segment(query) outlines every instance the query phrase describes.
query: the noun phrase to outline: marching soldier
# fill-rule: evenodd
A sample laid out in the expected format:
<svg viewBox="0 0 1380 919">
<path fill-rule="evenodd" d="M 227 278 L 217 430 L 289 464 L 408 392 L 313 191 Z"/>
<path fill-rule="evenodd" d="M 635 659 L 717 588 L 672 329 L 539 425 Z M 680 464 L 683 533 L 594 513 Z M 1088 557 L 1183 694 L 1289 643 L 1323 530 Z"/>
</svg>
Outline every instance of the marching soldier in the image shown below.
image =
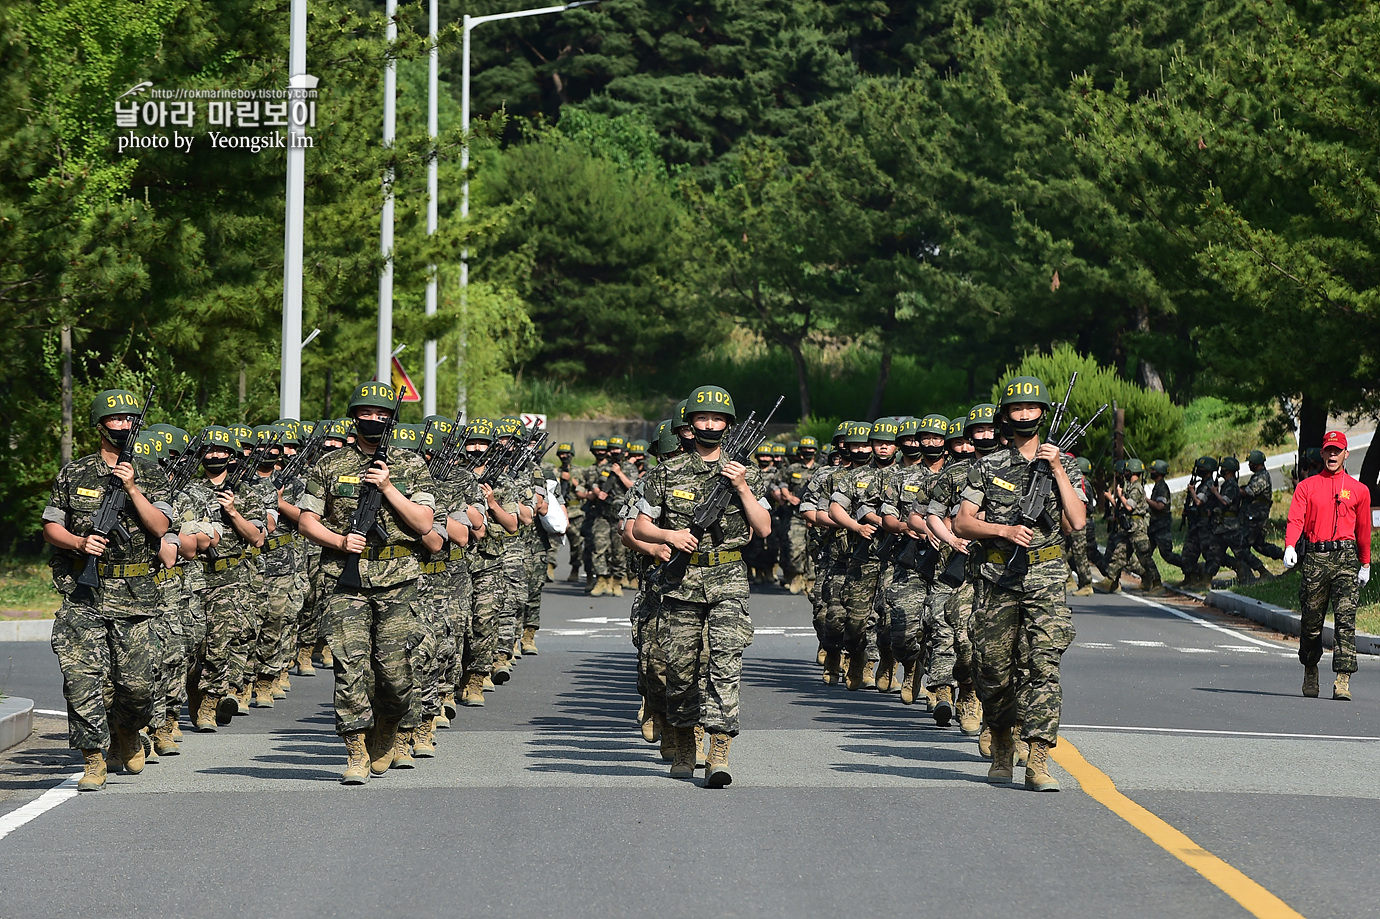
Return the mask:
<svg viewBox="0 0 1380 919">
<path fill-rule="evenodd" d="M 1268 524 L 1273 501 L 1273 483 L 1270 472 L 1266 467 L 1266 458 L 1261 450 L 1252 450 L 1248 456 L 1248 464 L 1251 475 L 1241 490 L 1242 498 L 1242 526 L 1240 547 L 1235 550 L 1259 576 L 1264 576 L 1267 572 L 1263 565 L 1251 555 L 1253 551 L 1272 559 L 1283 559 L 1283 549 L 1268 542 L 1265 531 Z"/>
<path fill-rule="evenodd" d="M 1150 473 L 1153 483 L 1151 492 L 1147 499 L 1149 514 L 1148 536 L 1153 548 L 1157 550 L 1165 561 L 1183 569 L 1183 557 L 1173 551 L 1172 544 L 1173 513 L 1170 503 L 1170 493 L 1166 478 L 1168 471 L 1168 463 L 1160 458 L 1152 462 Z"/>
<path fill-rule="evenodd" d="M 1097 584 L 1097 589 L 1109 594 L 1120 591 L 1120 575 L 1132 550 L 1139 559 L 1142 569 L 1142 588 L 1152 595 L 1163 595 L 1164 591 L 1154 562 L 1148 533 L 1149 519 L 1149 505 L 1140 477 L 1144 470 L 1143 461 L 1133 458 L 1125 461 L 1124 469 L 1126 480 L 1105 495 L 1124 514 L 1128 529 L 1124 538 L 1118 542 L 1110 558 L 1105 580 Z"/>
</svg>

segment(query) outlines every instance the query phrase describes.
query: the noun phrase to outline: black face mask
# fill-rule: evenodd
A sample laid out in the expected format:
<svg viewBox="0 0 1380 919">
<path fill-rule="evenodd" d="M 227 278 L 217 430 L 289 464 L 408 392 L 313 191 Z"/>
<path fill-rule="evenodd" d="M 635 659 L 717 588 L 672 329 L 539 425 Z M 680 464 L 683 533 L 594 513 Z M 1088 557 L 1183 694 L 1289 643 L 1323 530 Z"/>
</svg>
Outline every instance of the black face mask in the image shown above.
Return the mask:
<svg viewBox="0 0 1380 919">
<path fill-rule="evenodd" d="M 357 434 L 361 439 L 373 442 L 381 438 L 388 424 L 387 420 L 372 420 L 358 419 L 355 425 Z"/>
<path fill-rule="evenodd" d="M 875 461 L 876 465 L 880 467 L 885 468 L 889 466 L 894 462 L 896 454 L 895 452 L 885 458 L 882 457 L 874 451 L 871 456 Z"/>
<path fill-rule="evenodd" d="M 918 452 L 922 453 L 926 458 L 931 460 L 936 459 L 944 454 L 945 448 L 943 444 L 926 446 L 922 444 L 918 449 Z"/>
<path fill-rule="evenodd" d="M 119 450 L 123 450 L 129 441 L 131 430 L 127 428 L 123 430 L 116 430 L 103 426 L 102 433 L 109 442 Z"/>
<path fill-rule="evenodd" d="M 986 455 L 996 449 L 997 445 L 997 440 L 995 436 L 981 438 L 971 438 L 971 441 L 977 453 L 981 455 Z"/>
<path fill-rule="evenodd" d="M 714 430 L 704 430 L 696 428 L 694 430 L 694 440 L 701 445 L 708 447 L 713 447 L 718 445 L 722 440 L 726 429 Z"/>
<path fill-rule="evenodd" d="M 213 476 L 225 471 L 228 468 L 229 462 L 228 458 L 223 458 L 213 459 L 207 458 L 203 460 L 203 466 L 206 472 Z"/>
<path fill-rule="evenodd" d="M 1039 429 L 1041 419 L 1038 418 L 1033 420 L 1016 422 L 1018 421 L 1010 421 L 1013 432 L 1018 436 L 1023 437 L 1030 437 L 1036 435 Z"/>
<path fill-rule="evenodd" d="M 908 458 L 914 458 L 920 456 L 924 449 L 917 443 L 902 443 L 898 442 L 898 449 L 901 454 Z"/>
</svg>

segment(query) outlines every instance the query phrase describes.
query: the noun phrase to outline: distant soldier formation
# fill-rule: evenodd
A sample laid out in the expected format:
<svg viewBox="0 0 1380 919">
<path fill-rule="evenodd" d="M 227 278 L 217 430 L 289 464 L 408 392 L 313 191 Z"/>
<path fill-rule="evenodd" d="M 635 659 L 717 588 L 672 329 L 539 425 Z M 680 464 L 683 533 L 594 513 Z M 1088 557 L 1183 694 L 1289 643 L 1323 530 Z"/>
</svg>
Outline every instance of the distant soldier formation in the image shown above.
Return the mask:
<svg viewBox="0 0 1380 919">
<path fill-rule="evenodd" d="M 682 779 L 702 771 L 708 788 L 732 783 L 729 753 L 740 728 L 739 687 L 744 649 L 751 643 L 750 585 L 774 584 L 809 599 L 822 683 L 889 693 L 975 738 L 992 783 L 1012 782 L 1019 766 L 1028 789 L 1058 791 L 1047 761 L 1057 741 L 1061 707 L 1060 660 L 1076 635 L 1066 593 L 1117 592 L 1128 569 L 1149 595 L 1164 593 L 1153 553 L 1185 570 L 1185 586 L 1205 586 L 1228 563 L 1242 583 L 1265 571 L 1253 551 L 1296 565 L 1298 536 L 1306 536 L 1304 695 L 1316 695 L 1322 614 L 1330 602 L 1339 615 L 1336 698 L 1347 698 L 1356 656 L 1344 651 L 1346 609 L 1369 574 L 1369 516 L 1357 512 L 1323 536 L 1317 510 L 1290 514 L 1290 549 L 1282 551 L 1265 540 L 1273 487 L 1262 453 L 1252 451 L 1244 485 L 1235 458 L 1198 460 L 1183 500 L 1183 552 L 1175 554 L 1166 462 L 1123 459 L 1106 488 L 1093 488 L 1090 462 L 1072 451 L 1093 418 L 1079 426 L 1037 378 L 1019 377 L 957 419 L 938 414 L 842 422 L 824 448 L 812 436 L 788 443 L 769 442 L 755 413 L 740 420 L 731 394 L 716 385 L 697 388 L 645 442 L 610 436 L 591 440 L 592 466 L 575 466 L 573 443 L 553 444 L 515 417 L 399 424 L 400 392 L 374 381 L 356 387 L 345 419 L 210 427 L 193 434 L 168 424 L 145 424 L 152 398 L 117 389 L 96 396 L 91 414 L 101 449 L 62 468 L 42 517 L 61 603 L 52 635 L 68 701 L 70 743 L 86 760 L 79 790 L 100 790 L 111 768 L 137 775 L 149 758 L 179 754 L 184 725 L 208 733 L 287 698 L 291 676 L 333 670 L 335 727 L 345 749 L 342 783 L 353 786 L 435 755 L 438 731 L 514 678 L 521 658 L 536 654 L 543 586 L 556 577 L 557 548 L 569 545 L 570 575 L 591 597 L 631 597 L 641 734 Z M 1323 449 L 1318 478 L 1336 482 L 1346 439 Z M 1106 513 L 1107 545 L 1098 551 L 1090 510 Z M 1348 484 L 1332 500 L 1339 507 L 1358 493 Z"/>
</svg>

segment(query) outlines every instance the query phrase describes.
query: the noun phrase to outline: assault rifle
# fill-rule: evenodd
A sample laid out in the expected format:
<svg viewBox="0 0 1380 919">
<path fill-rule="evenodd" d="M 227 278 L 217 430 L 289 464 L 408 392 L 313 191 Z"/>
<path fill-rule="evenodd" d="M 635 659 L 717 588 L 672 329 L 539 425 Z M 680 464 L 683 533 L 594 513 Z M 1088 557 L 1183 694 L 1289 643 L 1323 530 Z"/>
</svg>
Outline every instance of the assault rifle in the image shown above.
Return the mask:
<svg viewBox="0 0 1380 919">
<path fill-rule="evenodd" d="M 1027 491 L 1019 501 L 1017 523 L 1032 528 L 1039 527 L 1049 532 L 1058 525 L 1047 512 L 1046 504 L 1054 489 L 1054 477 L 1052 468 L 1048 461 L 1041 459 L 1036 461 Z M 1069 423 L 1066 429 L 1060 430 L 1064 424 L 1068 403 L 1078 375 L 1076 371 L 1072 374 L 1063 400 L 1053 411 L 1047 442 L 1055 445 L 1062 454 L 1075 444 L 1108 407 L 1105 402 L 1087 422 L 1080 425 L 1076 415 Z M 1017 545 L 999 585 L 1004 586 L 1020 583 L 1029 569 L 1029 552 Z"/>
<path fill-rule="evenodd" d="M 281 434 L 276 434 L 259 442 L 252 448 L 248 456 L 239 459 L 234 468 L 226 477 L 221 486 L 217 490 L 234 495 L 239 489 L 251 476 L 256 475 L 258 467 L 263 464 L 265 458 L 273 447 L 279 446 Z"/>
<path fill-rule="evenodd" d="M 122 481 L 111 472 L 98 509 L 93 519 L 91 533 L 107 539 L 113 534 L 122 542 L 128 542 L 131 536 L 119 519 L 126 506 L 128 499 Z M 143 407 L 130 429 L 114 465 L 133 462 L 135 443 L 143 426 L 156 386 L 152 385 Z M 85 567 L 77 580 L 80 585 L 94 589 L 100 586 L 98 570 L 99 561 L 97 556 L 88 555 Z"/>
<path fill-rule="evenodd" d="M 440 447 L 432 453 L 432 457 L 428 464 L 428 470 L 436 481 L 445 482 L 449 480 L 453 471 L 457 451 L 463 444 L 463 434 L 464 428 L 463 424 L 455 423 L 452 427 L 450 432 L 444 438 Z"/>
<path fill-rule="evenodd" d="M 778 399 L 764 421 L 756 422 L 756 411 L 750 413 L 746 419 L 732 428 L 722 442 L 720 455 L 745 466 L 749 463 L 752 452 L 761 441 L 767 425 L 784 400 L 783 396 Z M 721 519 L 734 495 L 733 485 L 721 475 L 715 475 L 708 494 L 695 506 L 689 528 L 690 533 L 698 540 Z M 678 586 L 683 580 L 689 565 L 691 553 L 674 548 L 668 561 L 652 570 L 651 578 L 660 589 Z"/>
<path fill-rule="evenodd" d="M 316 462 L 320 448 L 324 443 L 327 425 L 320 425 L 314 430 L 310 439 L 285 463 L 283 468 L 272 476 L 275 488 L 282 488 L 289 482 L 300 475 Z"/>
<path fill-rule="evenodd" d="M 170 467 L 169 474 L 171 491 L 175 494 L 185 488 L 201 464 L 206 447 L 205 440 L 205 431 L 203 430 L 192 440 L 184 451 Z"/>
<path fill-rule="evenodd" d="M 387 535 L 378 517 L 384 496 L 376 485 L 366 482 L 362 486 L 360 495 L 350 523 L 349 534 L 377 537 L 380 542 L 386 542 Z M 407 390 L 406 386 L 399 386 L 391 414 L 385 425 L 370 465 L 371 470 L 375 464 L 387 464 L 387 452 L 403 398 Z M 362 588 L 359 566 L 361 555 L 347 552 L 338 584 L 350 588 Z"/>
</svg>

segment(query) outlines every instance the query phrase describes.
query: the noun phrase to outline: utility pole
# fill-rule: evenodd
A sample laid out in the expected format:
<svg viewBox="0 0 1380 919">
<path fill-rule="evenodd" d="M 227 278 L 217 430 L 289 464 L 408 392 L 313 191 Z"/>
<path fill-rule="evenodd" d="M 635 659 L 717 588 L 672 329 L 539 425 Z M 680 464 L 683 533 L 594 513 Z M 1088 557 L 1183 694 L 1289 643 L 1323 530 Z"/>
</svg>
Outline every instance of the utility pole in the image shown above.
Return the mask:
<svg viewBox="0 0 1380 919">
<path fill-rule="evenodd" d="M 385 383 L 391 382 L 394 216 L 393 169 L 390 163 L 384 178 L 384 197 L 381 220 L 380 248 L 384 263 L 379 282 L 379 304 L 376 379 Z M 395 138 L 396 116 L 396 60 L 394 56 L 397 37 L 397 0 L 386 0 L 388 54 L 389 58 L 385 69 L 384 102 L 383 146 L 391 158 Z"/>
<path fill-rule="evenodd" d="M 284 285 L 280 369 L 280 399 L 279 418 L 300 418 L 301 389 L 302 287 L 304 216 L 304 168 L 305 146 L 300 139 L 305 135 L 306 105 L 303 98 L 302 113 L 298 118 L 294 90 L 305 90 L 307 81 L 296 78 L 306 76 L 306 40 L 307 0 L 290 0 L 289 106 L 286 189 Z"/>
</svg>

